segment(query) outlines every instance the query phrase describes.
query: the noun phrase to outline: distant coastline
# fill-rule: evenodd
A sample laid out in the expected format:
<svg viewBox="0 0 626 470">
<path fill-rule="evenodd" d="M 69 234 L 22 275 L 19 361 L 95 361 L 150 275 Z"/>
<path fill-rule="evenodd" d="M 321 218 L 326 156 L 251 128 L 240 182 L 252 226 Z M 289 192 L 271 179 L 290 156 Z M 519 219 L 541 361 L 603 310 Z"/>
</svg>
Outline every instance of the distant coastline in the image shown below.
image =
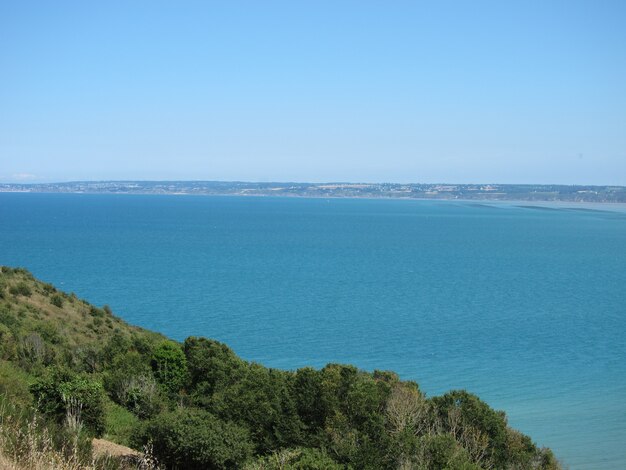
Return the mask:
<svg viewBox="0 0 626 470">
<path fill-rule="evenodd" d="M 626 204 L 626 186 L 511 184 L 458 184 L 342 183 L 248 182 L 194 181 L 78 181 L 76 182 L 26 184 L 12 183 L 0 183 L 0 192 L 57 193 L 125 194 L 216 195 L 241 196 L 266 196 L 332 198 L 418 199 L 425 200 L 461 200 L 491 202 L 568 203 L 619 203 Z"/>
</svg>

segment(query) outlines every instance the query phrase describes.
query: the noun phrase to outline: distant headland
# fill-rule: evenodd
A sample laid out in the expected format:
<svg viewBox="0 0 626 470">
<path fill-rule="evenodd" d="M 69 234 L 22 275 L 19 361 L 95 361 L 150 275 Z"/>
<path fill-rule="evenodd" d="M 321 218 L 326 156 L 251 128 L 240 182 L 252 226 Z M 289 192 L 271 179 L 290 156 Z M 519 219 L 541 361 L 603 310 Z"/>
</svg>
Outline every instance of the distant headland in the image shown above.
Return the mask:
<svg viewBox="0 0 626 470">
<path fill-rule="evenodd" d="M 320 183 L 274 182 L 173 181 L 77 181 L 73 182 L 29 184 L 7 183 L 0 183 L 0 192 L 78 193 L 153 194 L 224 195 L 251 196 L 280 196 L 303 197 L 428 199 L 503 201 L 626 203 L 626 186 L 562 185 L 526 184 L 460 184 L 382 183 L 350 183 L 342 182 Z"/>
</svg>

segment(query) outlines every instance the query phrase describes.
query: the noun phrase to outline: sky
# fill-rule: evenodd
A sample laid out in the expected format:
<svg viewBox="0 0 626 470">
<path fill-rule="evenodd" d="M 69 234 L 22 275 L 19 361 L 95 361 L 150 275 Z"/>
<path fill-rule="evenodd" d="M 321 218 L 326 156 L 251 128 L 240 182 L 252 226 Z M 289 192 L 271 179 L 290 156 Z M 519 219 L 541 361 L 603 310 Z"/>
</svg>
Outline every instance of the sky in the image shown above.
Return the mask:
<svg viewBox="0 0 626 470">
<path fill-rule="evenodd" d="M 185 180 L 513 183 L 626 185 L 626 2 L 604 0 L 442 1 L 181 1 L 136 0 L 93 2 L 6 0 L 0 2 L 0 182 L 48 182 L 86 180 Z"/>
</svg>

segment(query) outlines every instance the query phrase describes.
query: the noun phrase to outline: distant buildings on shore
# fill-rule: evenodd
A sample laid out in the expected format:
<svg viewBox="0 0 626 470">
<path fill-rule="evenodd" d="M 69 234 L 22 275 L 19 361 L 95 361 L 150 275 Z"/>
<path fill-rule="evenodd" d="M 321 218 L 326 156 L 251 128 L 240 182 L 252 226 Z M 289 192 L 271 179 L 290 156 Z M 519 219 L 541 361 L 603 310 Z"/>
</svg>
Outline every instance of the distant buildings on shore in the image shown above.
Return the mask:
<svg viewBox="0 0 626 470">
<path fill-rule="evenodd" d="M 78 182 L 32 184 L 16 184 L 10 183 L 0 184 L 0 192 L 78 193 L 166 194 L 226 195 L 261 196 L 379 198 L 430 199 L 505 200 L 531 201 L 598 202 L 626 203 L 626 187 L 618 186 L 539 185 L 487 184 L 419 184 L 375 183 L 281 183 L 273 182 L 263 183 L 241 182 L 199 181 L 84 181 Z"/>
</svg>

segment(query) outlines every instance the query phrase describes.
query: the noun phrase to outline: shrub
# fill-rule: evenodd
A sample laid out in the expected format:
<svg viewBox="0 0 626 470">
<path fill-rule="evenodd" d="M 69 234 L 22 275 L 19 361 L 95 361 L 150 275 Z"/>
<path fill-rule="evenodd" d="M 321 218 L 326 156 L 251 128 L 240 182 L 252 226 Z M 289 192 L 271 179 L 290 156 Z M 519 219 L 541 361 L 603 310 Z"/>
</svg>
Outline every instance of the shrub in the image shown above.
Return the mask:
<svg viewBox="0 0 626 470">
<path fill-rule="evenodd" d="M 115 333 L 107 342 L 104 346 L 102 352 L 102 357 L 105 364 L 112 364 L 118 356 L 123 355 L 131 349 L 131 343 L 129 339 L 123 335 L 121 333 Z"/>
<path fill-rule="evenodd" d="M 245 466 L 245 470 L 341 470 L 346 467 L 337 463 L 322 450 L 309 448 L 297 448 L 295 449 L 285 449 L 267 456 L 260 457 L 250 462 Z"/>
<path fill-rule="evenodd" d="M 65 351 L 65 363 L 71 366 L 72 369 L 77 372 L 83 372 L 92 373 L 98 371 L 101 366 L 101 352 L 95 345 L 88 345 L 86 346 L 77 346 L 70 350 Z"/>
<path fill-rule="evenodd" d="M 102 317 L 105 315 L 104 311 L 94 306 L 91 306 L 90 309 L 90 315 L 97 318 Z"/>
<path fill-rule="evenodd" d="M 30 288 L 27 284 L 23 282 L 20 282 L 10 287 L 9 291 L 12 295 L 19 296 L 29 297 L 33 294 Z"/>
<path fill-rule="evenodd" d="M 129 352 L 122 356 L 118 356 L 105 376 L 105 387 L 115 402 L 121 405 L 142 419 L 150 418 L 157 414 L 162 408 L 162 400 L 156 383 L 150 368 L 143 357 L 136 352 Z"/>
<path fill-rule="evenodd" d="M 158 461 L 170 468 L 182 468 L 190 470 L 211 469 L 229 469 L 240 468 L 247 459 L 251 456 L 253 447 L 246 429 L 231 423 L 222 421 L 210 413 L 201 410 L 189 409 L 179 409 L 173 412 L 163 414 L 148 423 L 135 437 L 135 444 L 143 444 L 151 440 L 154 447 L 154 453 Z"/>
<path fill-rule="evenodd" d="M 38 470 L 50 469 L 61 470 L 92 470 L 108 468 L 103 466 L 98 462 L 94 462 L 91 455 L 91 440 L 85 434 L 72 432 L 41 419 L 30 408 L 21 408 L 10 403 L 0 409 L 0 468 L 15 470 L 29 469 Z"/>
<path fill-rule="evenodd" d="M 29 376 L 23 371 L 19 369 L 9 362 L 0 361 L 0 409 L 2 406 L 2 400 L 6 400 L 13 404 L 28 405 L 32 402 L 32 397 L 29 392 L 28 385 Z"/>
<path fill-rule="evenodd" d="M 52 358 L 53 352 L 48 349 L 45 342 L 38 333 L 34 332 L 22 338 L 19 344 L 18 351 L 19 357 L 23 366 L 27 367 L 32 365 L 50 362 Z"/>
<path fill-rule="evenodd" d="M 188 337 L 184 343 L 184 351 L 187 358 L 190 377 L 192 387 L 198 389 L 201 395 L 209 396 L 238 381 L 246 375 L 246 364 L 226 345 L 217 341 L 198 337 Z"/>
<path fill-rule="evenodd" d="M 155 378 L 170 394 L 177 394 L 185 384 L 188 376 L 187 365 L 187 360 L 183 351 L 179 345 L 171 341 L 164 341 L 156 347 L 152 355 L 151 363 Z"/>
<path fill-rule="evenodd" d="M 303 424 L 298 415 L 295 401 L 290 393 L 289 380 L 289 374 L 285 372 L 266 368 L 256 364 L 250 364 L 247 368 L 246 374 L 235 383 L 215 393 L 207 404 L 209 410 L 214 412 L 223 419 L 227 419 L 245 425 L 251 430 L 251 434 L 259 452 L 266 453 L 283 448 L 294 447 L 302 443 L 302 434 Z"/>
<path fill-rule="evenodd" d="M 17 353 L 17 347 L 15 339 L 13 334 L 11 330 L 4 324 L 0 322 L 0 359 L 6 359 L 10 360 L 15 358 Z"/>
<path fill-rule="evenodd" d="M 132 413 L 120 406 L 109 401 L 106 406 L 106 438 L 112 440 L 117 443 L 127 446 L 131 445 L 130 439 L 132 434 L 139 424 L 138 418 Z"/>
<path fill-rule="evenodd" d="M 467 432 L 478 433 L 486 438 L 486 444 L 485 459 L 490 461 L 492 465 L 499 468 L 504 466 L 508 463 L 507 434 L 507 426 L 505 413 L 494 410 L 476 396 L 463 390 L 457 390 L 446 393 L 440 397 L 434 397 L 432 400 L 435 405 L 445 432 L 450 432 L 458 439 Z"/>
<path fill-rule="evenodd" d="M 33 330 L 40 334 L 43 339 L 45 343 L 59 344 L 63 341 L 59 332 L 59 326 L 57 323 L 50 321 L 42 321 L 37 323 Z"/>
<path fill-rule="evenodd" d="M 62 308 L 63 306 L 64 301 L 62 296 L 58 294 L 55 294 L 51 296 L 50 301 L 51 304 L 59 308 Z"/>
<path fill-rule="evenodd" d="M 420 443 L 421 457 L 417 460 L 428 468 L 435 468 L 440 469 L 449 468 L 452 461 L 467 460 L 458 456 L 464 452 L 457 443 L 452 435 L 447 434 L 429 435 L 424 436 L 419 439 Z M 458 466 L 453 467 L 458 469 Z"/>
<path fill-rule="evenodd" d="M 70 398 L 82 404 L 81 417 L 83 422 L 91 432 L 97 436 L 101 435 L 105 428 L 104 395 L 102 384 L 84 375 L 77 375 L 65 370 L 55 369 L 47 376 L 34 383 L 30 388 L 38 405 L 39 411 L 61 423 L 65 420 L 68 412 L 68 405 Z"/>
<path fill-rule="evenodd" d="M 48 283 L 44 283 L 42 286 L 43 290 L 45 295 L 48 295 L 57 291 L 55 287 L 52 285 Z"/>
</svg>

